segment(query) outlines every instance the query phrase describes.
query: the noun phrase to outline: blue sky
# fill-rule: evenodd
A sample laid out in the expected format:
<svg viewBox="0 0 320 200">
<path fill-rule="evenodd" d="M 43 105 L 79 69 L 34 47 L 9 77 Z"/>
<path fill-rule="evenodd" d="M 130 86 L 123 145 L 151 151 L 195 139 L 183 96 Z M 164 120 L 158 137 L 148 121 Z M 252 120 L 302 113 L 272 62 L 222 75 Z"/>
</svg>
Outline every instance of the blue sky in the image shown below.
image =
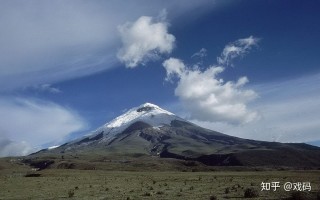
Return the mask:
<svg viewBox="0 0 320 200">
<path fill-rule="evenodd" d="M 164 1 L 160 2 L 143 0 L 131 1 L 30 1 L 26 2 L 6 1 L 0 2 L 0 143 L 0 156 L 27 154 L 37 149 L 59 144 L 87 133 L 119 115 L 129 108 L 148 102 L 156 104 L 202 126 L 228 134 L 251 139 L 286 142 L 305 142 L 320 146 L 320 113 L 320 70 L 318 53 L 320 52 L 320 2 L 315 0 L 305 1 L 239 1 L 206 0 L 194 1 Z"/>
</svg>

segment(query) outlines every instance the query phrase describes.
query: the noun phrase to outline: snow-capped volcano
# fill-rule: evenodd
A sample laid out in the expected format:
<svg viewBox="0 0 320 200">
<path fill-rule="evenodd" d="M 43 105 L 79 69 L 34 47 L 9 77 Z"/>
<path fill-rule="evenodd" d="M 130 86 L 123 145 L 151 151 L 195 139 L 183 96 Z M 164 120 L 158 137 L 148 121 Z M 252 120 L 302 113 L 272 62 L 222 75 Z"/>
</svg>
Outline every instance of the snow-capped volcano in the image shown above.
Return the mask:
<svg viewBox="0 0 320 200">
<path fill-rule="evenodd" d="M 128 127 L 136 122 L 143 122 L 153 127 L 160 127 L 166 125 L 170 125 L 173 120 L 177 120 L 184 121 L 183 119 L 168 111 L 163 109 L 156 105 L 151 103 L 145 103 L 141 105 L 133 108 L 109 122 L 92 132 L 85 137 L 90 140 L 98 135 L 104 138 L 99 142 L 107 142 L 111 140 L 118 134 L 122 133 Z M 76 143 L 79 141 L 84 139 L 82 138 L 72 142 Z"/>
<path fill-rule="evenodd" d="M 131 109 L 122 115 L 118 117 L 106 124 L 104 126 L 105 129 L 111 129 L 115 131 L 123 130 L 129 126 L 131 124 L 138 121 L 142 121 L 152 126 L 156 127 L 166 125 L 170 125 L 171 121 L 175 119 L 181 119 L 176 116 L 172 113 L 163 109 L 156 105 L 150 103 L 146 103 L 139 106 L 140 107 L 135 107 Z"/>
<path fill-rule="evenodd" d="M 103 160 L 110 155 L 113 158 L 129 157 L 136 158 L 140 156 L 149 156 L 163 158 L 169 158 L 198 161 L 206 165 L 223 165 L 264 166 L 307 166 L 320 167 L 320 148 L 311 146 L 306 144 L 288 144 L 250 140 L 231 136 L 211 130 L 205 129 L 187 121 L 151 103 L 145 103 L 130 110 L 87 135 L 74 141 L 68 142 L 58 147 L 54 147 L 40 151 L 34 154 L 36 157 L 40 155 L 53 157 L 55 155 L 78 159 L 73 155 L 81 155 L 87 158 L 93 156 L 100 156 Z M 65 167 L 65 162 L 61 164 Z"/>
</svg>

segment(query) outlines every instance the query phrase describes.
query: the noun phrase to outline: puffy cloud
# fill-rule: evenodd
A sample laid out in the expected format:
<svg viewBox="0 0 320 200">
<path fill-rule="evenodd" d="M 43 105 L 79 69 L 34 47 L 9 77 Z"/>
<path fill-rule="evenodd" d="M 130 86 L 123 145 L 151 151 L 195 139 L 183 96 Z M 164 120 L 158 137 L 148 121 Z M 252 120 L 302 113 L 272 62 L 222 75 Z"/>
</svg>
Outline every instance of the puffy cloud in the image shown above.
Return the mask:
<svg viewBox="0 0 320 200">
<path fill-rule="evenodd" d="M 167 72 L 166 81 L 172 81 L 175 76 L 178 78 L 178 84 L 175 90 L 175 95 L 179 97 L 180 101 L 184 104 L 185 108 L 190 112 L 190 117 L 195 120 L 215 122 L 225 122 L 233 124 L 242 124 L 250 122 L 259 118 L 258 113 L 247 108 L 247 104 L 258 97 L 257 93 L 252 90 L 243 88 L 249 81 L 247 77 L 240 77 L 236 82 L 230 81 L 225 81 L 217 76 L 225 70 L 224 66 L 232 65 L 232 60 L 239 56 L 243 56 L 248 53 L 251 48 L 256 45 L 259 39 L 250 36 L 250 37 L 238 40 L 227 45 L 224 49 L 220 57 L 217 58 L 218 62 L 221 66 L 209 66 L 206 70 L 201 70 L 199 66 L 201 62 L 195 65 L 191 68 L 186 66 L 181 60 L 174 58 L 170 58 L 163 62 L 163 65 Z M 192 57 L 196 56 L 202 58 L 206 56 L 206 51 L 203 47 L 199 52 L 195 53 Z"/>
<path fill-rule="evenodd" d="M 259 93 L 260 98 L 252 105 L 253 109 L 258 110 L 261 118 L 253 123 L 249 123 L 240 125 L 229 124 L 224 122 L 206 122 L 198 120 L 193 120 L 194 123 L 204 127 L 238 137 L 253 139 L 258 140 L 284 142 L 305 142 L 320 141 L 320 135 L 319 133 L 320 127 L 319 119 L 320 115 L 320 97 L 319 90 L 320 74 L 302 77 L 301 78 L 277 82 L 273 82 L 261 85 L 254 86 L 255 90 Z"/>
<path fill-rule="evenodd" d="M 120 61 L 124 62 L 127 67 L 133 68 L 150 60 L 156 59 L 160 54 L 165 53 L 170 53 L 174 47 L 175 37 L 171 34 L 168 33 L 168 23 L 164 21 L 156 21 L 151 17 L 143 16 L 133 23 L 127 23 L 119 27 L 120 32 L 123 46 L 118 53 L 118 57 Z"/>
<path fill-rule="evenodd" d="M 163 66 L 165 67 L 167 75 L 166 80 L 169 81 L 176 75 L 181 76 L 185 73 L 185 68 L 186 68 L 184 64 L 181 60 L 174 58 L 169 58 L 163 62 Z"/>
<path fill-rule="evenodd" d="M 178 84 L 175 90 L 175 95 L 179 97 L 180 101 L 184 104 L 186 109 L 190 112 L 192 119 L 196 119 L 204 121 L 212 121 L 210 122 L 222 121 L 230 123 L 246 123 L 258 118 L 258 113 L 251 111 L 247 108 L 246 104 L 257 97 L 257 94 L 252 90 L 245 89 L 241 88 L 249 81 L 246 77 L 242 77 L 236 82 L 228 81 L 226 82 L 217 76 L 224 71 L 224 68 L 220 66 L 211 66 L 204 71 L 200 71 L 199 69 L 188 69 L 181 60 L 175 58 L 171 58 L 163 62 L 163 66 L 167 69 L 167 81 L 175 74 L 179 79 Z"/>
<path fill-rule="evenodd" d="M 252 47 L 257 45 L 259 39 L 252 36 L 249 36 L 251 37 L 240 39 L 238 39 L 238 40 L 227 45 L 223 50 L 220 57 L 217 58 L 218 64 L 223 65 L 227 65 L 225 66 L 231 65 L 232 67 L 232 62 L 235 58 L 245 56 L 243 55 L 247 54 Z"/>
<path fill-rule="evenodd" d="M 9 140 L 10 142 L 6 146 L 2 148 L 0 154 L 3 155 L 7 152 L 12 152 L 9 154 L 21 155 L 26 153 L 24 152 L 30 152 L 30 146 L 37 148 L 46 143 L 53 142 L 60 142 L 70 133 L 82 130 L 87 127 L 85 121 L 72 110 L 50 102 L 30 99 L 12 98 L 7 97 L 0 100 L 0 112 L 3 117 L 0 120 L 0 140 Z M 16 152 L 13 151 L 16 146 Z"/>
</svg>

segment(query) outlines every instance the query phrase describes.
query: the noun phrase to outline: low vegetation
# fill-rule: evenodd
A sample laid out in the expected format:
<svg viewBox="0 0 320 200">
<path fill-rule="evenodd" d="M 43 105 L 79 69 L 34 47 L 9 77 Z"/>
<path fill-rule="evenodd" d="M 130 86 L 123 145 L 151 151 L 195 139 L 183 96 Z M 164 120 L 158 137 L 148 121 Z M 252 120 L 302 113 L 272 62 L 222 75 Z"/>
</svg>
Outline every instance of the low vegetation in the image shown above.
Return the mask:
<svg viewBox="0 0 320 200">
<path fill-rule="evenodd" d="M 275 171 L 240 171 L 236 168 L 232 169 L 221 168 L 214 171 L 193 172 L 189 171 L 184 172 L 171 170 L 155 171 L 141 168 L 141 171 L 131 171 L 75 169 L 64 169 L 50 168 L 34 172 L 31 167 L 8 159 L 5 163 L 0 158 L 0 164 L 2 167 L 0 171 L 0 200 L 9 199 L 75 199 L 79 200 L 90 199 L 126 199 L 130 200 L 157 199 L 169 200 L 174 199 L 192 200 L 201 199 L 207 200 L 226 199 L 252 199 L 256 200 L 261 199 L 319 199 L 317 192 L 320 186 L 319 171 Z M 311 181 L 313 188 L 312 192 L 306 193 L 295 193 L 285 192 L 282 188 L 275 192 L 271 191 L 262 191 L 260 186 L 262 181 L 278 181 L 282 182 L 293 181 Z M 124 166 L 129 163 L 123 163 Z"/>
<path fill-rule="evenodd" d="M 259 197 L 259 191 L 257 189 L 253 188 L 247 188 L 244 192 L 244 197 L 247 198 L 254 198 Z"/>
</svg>

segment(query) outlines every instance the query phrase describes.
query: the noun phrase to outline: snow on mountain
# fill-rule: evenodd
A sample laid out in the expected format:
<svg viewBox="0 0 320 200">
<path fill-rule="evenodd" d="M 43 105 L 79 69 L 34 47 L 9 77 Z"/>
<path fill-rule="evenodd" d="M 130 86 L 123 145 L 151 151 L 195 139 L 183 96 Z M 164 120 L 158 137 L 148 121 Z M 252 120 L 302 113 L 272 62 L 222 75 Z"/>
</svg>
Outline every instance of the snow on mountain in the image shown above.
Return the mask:
<svg viewBox="0 0 320 200">
<path fill-rule="evenodd" d="M 125 113 L 116 118 L 109 122 L 104 125 L 88 135 L 85 138 L 91 139 L 102 133 L 103 133 L 103 139 L 99 142 L 106 142 L 112 140 L 117 134 L 121 133 L 132 124 L 136 122 L 141 121 L 150 125 L 153 127 L 160 127 L 164 125 L 170 125 L 171 121 L 176 120 L 185 121 L 172 113 L 159 107 L 159 106 L 150 103 L 146 103 L 136 107 L 132 108 Z M 71 143 L 75 143 L 79 141 L 85 139 L 83 138 L 82 138 Z"/>
<path fill-rule="evenodd" d="M 54 149 L 60 146 L 57 146 L 59 145 L 55 146 L 51 146 L 47 148 L 49 150 Z"/>
<path fill-rule="evenodd" d="M 173 119 L 177 118 L 174 114 L 159 107 L 159 106 L 149 103 L 145 103 L 138 107 L 133 108 L 129 110 L 129 111 L 118 117 L 113 120 L 105 125 L 106 129 L 107 128 L 115 129 L 124 127 L 137 121 L 142 121 L 151 125 L 152 126 L 160 126 L 164 124 L 170 124 L 170 123 Z"/>
</svg>

